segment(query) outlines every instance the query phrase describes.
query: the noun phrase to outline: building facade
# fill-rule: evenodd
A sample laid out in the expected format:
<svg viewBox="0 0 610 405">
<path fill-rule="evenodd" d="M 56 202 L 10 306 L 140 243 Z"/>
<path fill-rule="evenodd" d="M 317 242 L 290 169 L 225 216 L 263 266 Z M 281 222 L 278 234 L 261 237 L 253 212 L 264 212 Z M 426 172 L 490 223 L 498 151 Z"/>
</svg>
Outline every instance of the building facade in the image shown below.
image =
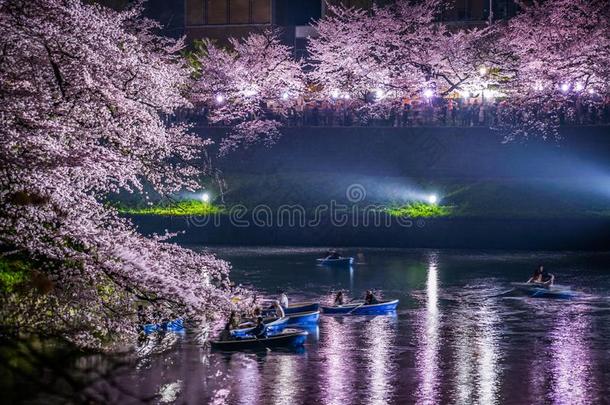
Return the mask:
<svg viewBox="0 0 610 405">
<path fill-rule="evenodd" d="M 304 51 L 307 36 L 316 35 L 310 26 L 311 22 L 323 16 L 327 9 L 327 4 L 336 5 L 340 4 L 348 7 L 371 8 L 374 3 L 381 6 L 394 2 L 393 0 L 230 0 L 184 0 L 184 30 L 188 40 L 211 38 L 224 42 L 230 37 L 242 37 L 253 31 L 262 30 L 273 26 L 281 28 L 284 41 L 294 47 L 297 54 Z M 453 6 L 444 11 L 441 17 L 443 22 L 455 24 L 484 24 L 489 20 L 491 7 L 493 20 L 508 18 L 515 14 L 517 7 L 514 0 L 453 0 Z"/>
</svg>

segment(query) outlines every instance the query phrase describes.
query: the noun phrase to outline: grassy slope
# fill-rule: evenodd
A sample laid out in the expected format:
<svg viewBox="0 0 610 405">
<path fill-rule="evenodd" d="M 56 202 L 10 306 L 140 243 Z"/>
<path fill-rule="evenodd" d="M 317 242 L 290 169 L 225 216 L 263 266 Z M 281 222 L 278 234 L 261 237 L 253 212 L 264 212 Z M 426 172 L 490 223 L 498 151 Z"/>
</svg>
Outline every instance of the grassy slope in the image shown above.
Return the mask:
<svg viewBox="0 0 610 405">
<path fill-rule="evenodd" d="M 351 185 L 360 184 L 366 191 L 366 197 L 357 203 L 361 207 L 373 205 L 394 215 L 414 217 L 466 217 L 531 219 L 536 218 L 591 218 L 610 217 L 610 198 L 601 194 L 595 194 L 593 187 L 578 187 L 581 179 L 550 180 L 546 179 L 490 179 L 475 181 L 451 179 L 415 179 L 404 177 L 375 177 L 323 172 L 301 172 L 266 175 L 248 174 L 225 176 L 228 187 L 223 198 L 227 207 L 238 204 L 251 208 L 261 204 L 274 208 L 284 205 L 301 205 L 309 212 L 319 205 L 328 205 L 333 201 L 338 204 L 354 205 L 346 197 L 346 191 Z M 132 207 L 121 206 L 120 211 L 130 214 L 159 215 L 212 215 L 225 212 L 223 206 L 194 200 L 184 200 L 177 203 Z M 417 190 L 421 193 L 437 193 L 441 198 L 439 206 L 431 205 L 409 199 L 408 190 Z"/>
</svg>

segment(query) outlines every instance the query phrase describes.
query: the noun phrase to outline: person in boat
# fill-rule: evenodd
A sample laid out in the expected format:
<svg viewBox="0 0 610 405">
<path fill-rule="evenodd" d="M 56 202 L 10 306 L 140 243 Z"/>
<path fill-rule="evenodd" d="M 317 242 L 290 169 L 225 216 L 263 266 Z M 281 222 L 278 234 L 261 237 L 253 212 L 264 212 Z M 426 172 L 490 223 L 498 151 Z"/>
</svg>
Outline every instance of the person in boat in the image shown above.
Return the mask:
<svg viewBox="0 0 610 405">
<path fill-rule="evenodd" d="M 365 305 L 369 305 L 378 304 L 379 302 L 378 300 L 372 292 L 371 290 L 367 290 L 365 296 L 364 303 Z"/>
<path fill-rule="evenodd" d="M 289 301 L 287 296 L 283 290 L 280 290 L 280 294 L 278 299 L 281 306 L 285 308 L 287 308 L 289 305 Z"/>
<path fill-rule="evenodd" d="M 328 252 L 327 250 L 327 255 L 325 259 L 328 260 L 332 260 L 341 258 L 341 257 L 336 250 L 329 250 Z"/>
<path fill-rule="evenodd" d="M 284 307 L 278 301 L 274 301 L 272 305 L 272 307 L 275 313 L 275 316 L 278 318 L 283 318 L 285 315 Z"/>
<path fill-rule="evenodd" d="M 263 322 L 263 318 L 260 315 L 257 319 L 257 323 L 253 330 L 249 333 L 252 335 L 257 338 L 265 338 L 266 336 L 266 326 Z"/>
<path fill-rule="evenodd" d="M 228 320 L 227 324 L 229 327 L 229 329 L 236 329 L 238 328 L 240 324 L 240 320 L 237 314 L 234 310 L 230 312 L 229 320 Z"/>
<path fill-rule="evenodd" d="M 231 333 L 232 326 L 230 321 L 226 323 L 224 328 L 221 332 L 219 336 L 219 340 L 222 341 L 232 340 L 233 338 L 232 334 Z"/>
<path fill-rule="evenodd" d="M 334 306 L 339 306 L 344 305 L 345 302 L 344 297 L 343 291 L 339 291 L 335 296 L 334 301 Z"/>
<path fill-rule="evenodd" d="M 530 278 L 526 283 L 540 283 L 552 286 L 554 282 L 554 274 L 549 273 L 545 270 L 543 265 L 539 265 L 539 266 L 534 272 Z"/>
</svg>

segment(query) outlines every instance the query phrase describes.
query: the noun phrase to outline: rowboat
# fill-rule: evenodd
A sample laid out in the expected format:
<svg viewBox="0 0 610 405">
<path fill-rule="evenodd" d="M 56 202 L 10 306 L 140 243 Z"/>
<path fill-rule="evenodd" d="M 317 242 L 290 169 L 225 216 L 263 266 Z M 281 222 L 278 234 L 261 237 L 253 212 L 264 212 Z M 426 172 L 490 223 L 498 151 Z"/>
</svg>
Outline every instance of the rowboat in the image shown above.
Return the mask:
<svg viewBox="0 0 610 405">
<path fill-rule="evenodd" d="M 313 324 L 318 322 L 319 318 L 320 311 L 316 310 L 317 311 L 309 311 L 291 314 L 287 315 L 288 320 L 287 325 L 308 325 Z"/>
<path fill-rule="evenodd" d="M 516 289 L 525 293 L 534 298 L 545 298 L 568 299 L 573 298 L 575 295 L 570 286 L 560 285 L 558 284 L 550 285 L 542 283 L 510 283 Z"/>
<path fill-rule="evenodd" d="M 353 264 L 355 259 L 352 257 L 340 257 L 342 258 L 333 259 L 329 259 L 325 258 L 317 259 L 317 263 L 320 265 L 329 266 L 344 266 L 348 267 L 352 265 Z"/>
<path fill-rule="evenodd" d="M 289 317 L 285 317 L 281 318 L 268 318 L 262 321 L 266 328 L 266 332 L 271 335 L 282 331 L 289 321 Z M 231 331 L 231 335 L 236 337 L 240 337 L 247 336 L 254 328 L 254 326 L 247 326 L 238 328 Z"/>
<path fill-rule="evenodd" d="M 330 306 L 328 307 L 322 306 L 322 310 L 325 314 L 336 315 L 376 315 L 385 314 L 396 310 L 399 300 L 394 300 L 380 302 L 376 304 L 365 305 L 363 302 L 359 302 L 336 306 Z"/>
<path fill-rule="evenodd" d="M 228 351 L 241 350 L 259 350 L 267 348 L 279 347 L 288 348 L 296 348 L 303 345 L 309 332 L 295 329 L 285 329 L 282 333 L 262 338 L 249 337 L 223 341 L 211 341 L 211 347 L 216 350 L 224 350 Z"/>
<path fill-rule="evenodd" d="M 287 314 L 291 314 L 303 312 L 314 311 L 318 311 L 319 309 L 319 304 L 317 303 L 295 303 L 283 308 L 286 315 Z"/>
<path fill-rule="evenodd" d="M 184 325 L 182 319 L 179 318 L 177 319 L 165 322 L 153 324 L 147 324 L 143 325 L 142 330 L 143 328 L 144 333 L 148 334 L 153 333 L 159 331 L 180 331 L 184 330 Z"/>
</svg>

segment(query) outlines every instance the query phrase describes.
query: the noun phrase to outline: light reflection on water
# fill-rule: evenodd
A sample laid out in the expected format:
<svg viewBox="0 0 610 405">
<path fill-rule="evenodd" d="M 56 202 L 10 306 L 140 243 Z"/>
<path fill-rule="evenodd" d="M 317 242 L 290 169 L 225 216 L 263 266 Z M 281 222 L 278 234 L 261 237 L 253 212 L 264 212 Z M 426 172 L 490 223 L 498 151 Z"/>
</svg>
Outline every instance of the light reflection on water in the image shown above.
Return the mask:
<svg viewBox="0 0 610 405">
<path fill-rule="evenodd" d="M 348 404 L 353 403 L 355 391 L 350 386 L 351 382 L 356 378 L 356 360 L 357 352 L 353 341 L 350 337 L 355 333 L 353 322 L 344 322 L 344 319 L 340 317 L 323 319 L 323 325 L 325 332 L 323 336 L 320 340 L 320 347 L 319 352 L 322 363 L 323 370 L 320 381 L 324 402 L 330 405 Z"/>
<path fill-rule="evenodd" d="M 420 374 L 420 380 L 421 384 L 417 392 L 417 404 L 434 404 L 438 403 L 439 365 L 439 356 L 438 352 L 439 336 L 438 284 L 438 276 L 437 259 L 436 255 L 431 255 L 428 260 L 427 278 L 426 287 L 426 308 L 421 313 L 424 318 L 420 325 L 420 330 L 418 334 L 418 340 L 419 344 L 417 358 L 417 368 Z"/>
<path fill-rule="evenodd" d="M 386 316 L 377 316 L 365 323 L 364 334 L 365 332 L 365 343 L 363 348 L 367 364 L 367 368 L 369 391 L 367 396 L 367 402 L 371 404 L 377 404 L 382 405 L 387 403 L 394 393 L 392 379 L 394 376 L 395 368 L 391 351 L 394 346 L 395 326 L 395 316 L 390 315 Z"/>
<path fill-rule="evenodd" d="M 550 347 L 552 372 L 552 377 L 550 397 L 553 402 L 559 404 L 590 404 L 595 403 L 595 377 L 592 372 L 592 367 L 587 337 L 590 327 L 588 317 L 579 304 L 563 309 L 557 314 L 556 326 L 550 335 L 551 341 Z"/>
<path fill-rule="evenodd" d="M 156 393 L 162 387 L 180 380 L 184 384 L 176 402 L 205 403 L 221 391 L 229 404 L 289 404 L 320 403 L 333 405 L 403 403 L 437 404 L 444 403 L 469 404 L 532 403 L 580 404 L 601 403 L 610 397 L 610 343 L 610 304 L 606 298 L 610 290 L 610 280 L 605 263 L 610 263 L 610 255 L 594 257 L 544 254 L 544 260 L 552 262 L 554 273 L 568 284 L 579 284 L 593 292 L 593 302 L 532 299 L 505 293 L 512 283 L 530 275 L 529 264 L 538 262 L 536 254 L 501 255 L 446 252 L 366 250 L 366 264 L 349 269 L 324 269 L 314 265 L 316 251 L 293 252 L 276 248 L 267 256 L 264 250 L 235 256 L 233 278 L 238 282 L 256 280 L 258 288 L 273 295 L 277 288 L 286 288 L 295 302 L 325 296 L 334 288 L 350 288 L 349 296 L 358 298 L 365 289 L 381 289 L 385 297 L 401 299 L 396 316 L 358 317 L 321 317 L 319 329 L 311 329 L 304 353 L 281 352 L 220 354 L 200 355 L 201 346 L 189 336 L 151 340 L 142 350 L 141 365 L 126 382 L 143 394 Z M 601 263 L 598 268 L 591 267 L 590 262 Z"/>
</svg>

